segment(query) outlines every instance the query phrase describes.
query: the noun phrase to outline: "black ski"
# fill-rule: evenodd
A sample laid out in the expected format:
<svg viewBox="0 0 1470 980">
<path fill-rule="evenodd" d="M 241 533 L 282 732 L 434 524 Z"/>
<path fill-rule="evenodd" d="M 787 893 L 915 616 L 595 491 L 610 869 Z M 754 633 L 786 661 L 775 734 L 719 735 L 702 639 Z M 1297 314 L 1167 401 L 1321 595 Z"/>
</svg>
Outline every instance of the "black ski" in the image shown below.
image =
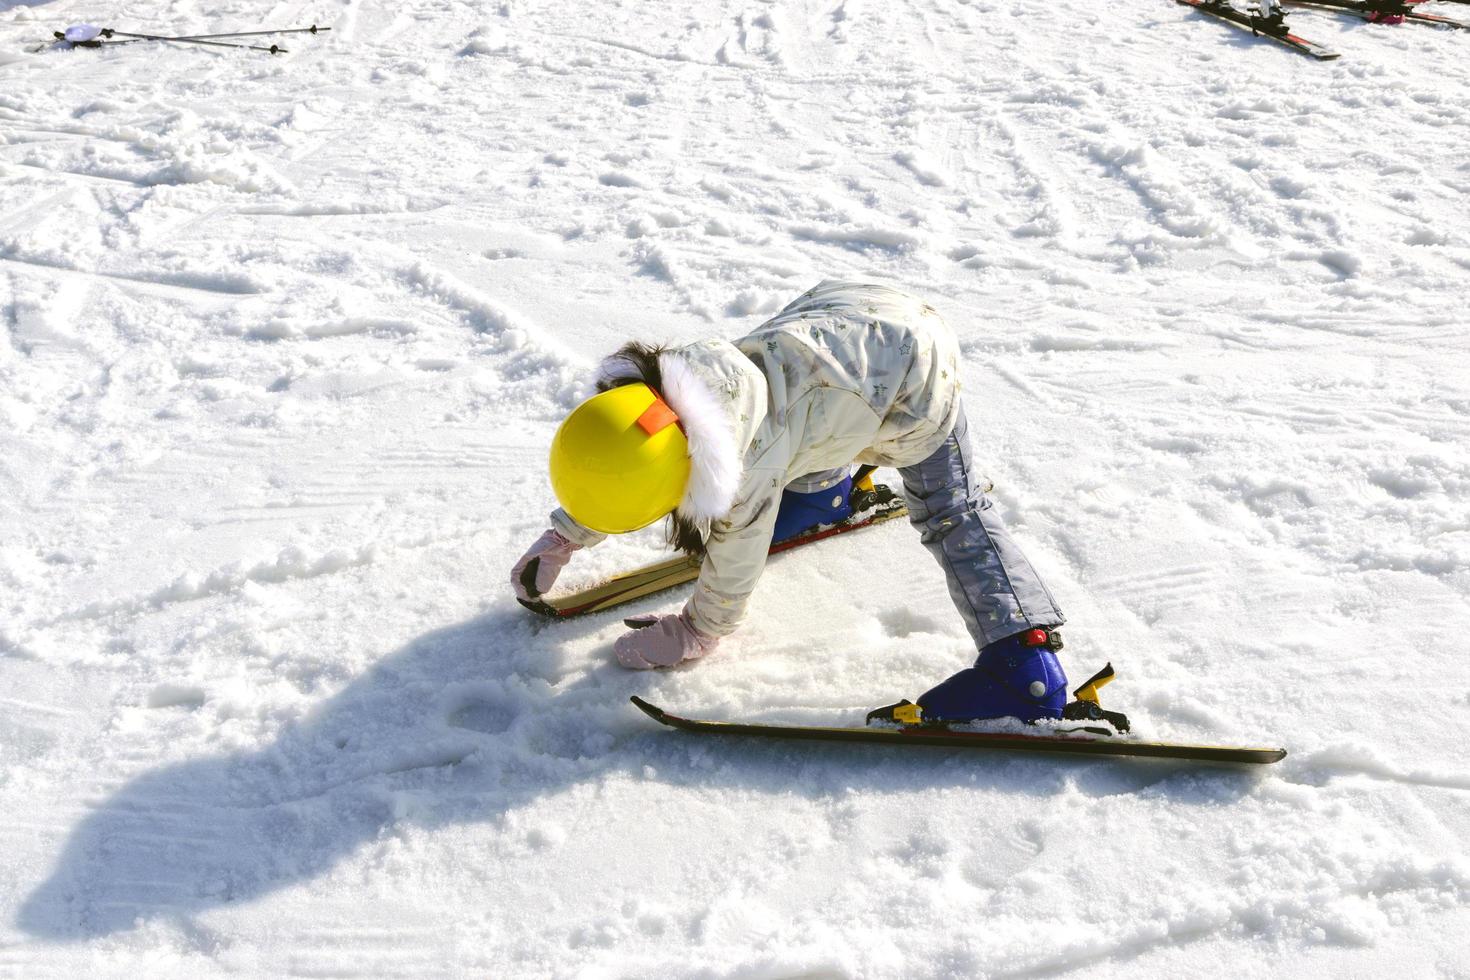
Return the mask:
<svg viewBox="0 0 1470 980">
<path fill-rule="evenodd" d="M 1201 745 L 1135 740 L 1120 736 L 1100 736 L 1079 730 L 1079 734 L 1034 735 L 987 732 L 922 725 L 896 727 L 822 727 L 729 722 L 689 719 L 670 713 L 634 695 L 630 700 L 642 711 L 661 724 L 687 732 L 783 739 L 940 746 L 955 748 L 1056 753 L 1093 756 L 1157 758 L 1213 763 L 1268 764 L 1278 762 L 1287 755 L 1284 748 Z"/>
<path fill-rule="evenodd" d="M 1201 12 L 1232 24 L 1257 36 L 1266 37 L 1299 52 L 1320 60 L 1332 60 L 1341 56 L 1338 52 L 1290 32 L 1280 14 L 1274 17 L 1264 17 L 1242 11 L 1221 0 L 1176 0 L 1176 2 L 1193 7 Z"/>
</svg>

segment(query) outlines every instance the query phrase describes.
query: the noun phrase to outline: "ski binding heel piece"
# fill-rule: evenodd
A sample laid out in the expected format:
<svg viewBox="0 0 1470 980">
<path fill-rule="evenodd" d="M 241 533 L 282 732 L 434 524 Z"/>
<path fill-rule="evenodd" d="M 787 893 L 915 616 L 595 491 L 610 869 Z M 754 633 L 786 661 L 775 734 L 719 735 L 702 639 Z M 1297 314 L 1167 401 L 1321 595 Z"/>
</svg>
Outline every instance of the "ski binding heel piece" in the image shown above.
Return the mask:
<svg viewBox="0 0 1470 980">
<path fill-rule="evenodd" d="M 1073 692 L 1075 699 L 1064 706 L 1062 716 L 1064 720 L 1075 721 L 1100 721 L 1109 724 L 1120 733 L 1129 732 L 1130 724 L 1124 713 L 1104 710 L 1101 706 L 1098 690 L 1116 678 L 1116 673 L 1109 662 L 1099 671 Z"/>
<path fill-rule="evenodd" d="M 871 472 L 863 474 L 864 466 L 854 478 L 849 504 L 852 513 L 856 514 L 891 504 L 899 498 L 896 492 L 886 485 L 873 483 Z"/>
</svg>

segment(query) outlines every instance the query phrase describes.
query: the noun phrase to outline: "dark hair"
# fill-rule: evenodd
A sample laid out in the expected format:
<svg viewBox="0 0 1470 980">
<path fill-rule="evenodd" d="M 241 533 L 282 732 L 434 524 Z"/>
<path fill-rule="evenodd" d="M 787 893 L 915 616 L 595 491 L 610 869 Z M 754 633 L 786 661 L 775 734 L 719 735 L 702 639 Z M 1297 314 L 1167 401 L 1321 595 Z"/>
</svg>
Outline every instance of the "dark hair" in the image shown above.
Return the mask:
<svg viewBox="0 0 1470 980">
<path fill-rule="evenodd" d="M 675 549 L 683 552 L 691 558 L 702 560 L 707 552 L 707 541 L 705 533 L 695 521 L 680 515 L 675 511 L 669 514 L 666 535 L 668 543 Z"/>
<path fill-rule="evenodd" d="M 667 349 L 662 346 L 651 346 L 635 341 L 630 341 L 604 360 L 604 369 L 611 368 L 617 371 L 620 376 L 603 378 L 597 382 L 598 392 L 604 392 L 617 387 L 639 382 L 646 384 L 662 396 L 662 376 L 658 361 L 659 356 Z"/>
<path fill-rule="evenodd" d="M 617 387 L 640 382 L 647 385 L 662 397 L 662 376 L 659 364 L 659 356 L 667 348 L 631 341 L 625 344 L 606 360 L 620 375 L 599 380 L 596 387 L 600 393 Z M 668 516 L 666 538 L 670 546 L 695 559 L 703 559 L 706 554 L 706 533 L 698 523 L 673 511 Z"/>
</svg>

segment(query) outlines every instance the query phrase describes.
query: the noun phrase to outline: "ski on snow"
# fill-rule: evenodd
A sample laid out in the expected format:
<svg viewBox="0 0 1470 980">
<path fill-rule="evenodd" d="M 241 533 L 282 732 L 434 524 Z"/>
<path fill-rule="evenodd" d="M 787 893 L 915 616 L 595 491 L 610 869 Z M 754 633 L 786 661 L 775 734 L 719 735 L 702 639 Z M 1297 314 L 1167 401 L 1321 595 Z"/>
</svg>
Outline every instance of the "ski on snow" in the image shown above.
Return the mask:
<svg viewBox="0 0 1470 980">
<path fill-rule="evenodd" d="M 1434 14 L 1421 13 L 1414 9 L 1419 5 L 1418 0 L 1411 2 L 1398 2 L 1394 0 L 1282 0 L 1288 5 L 1297 7 L 1339 10 L 1371 20 L 1375 14 L 1400 17 L 1410 21 L 1462 29 L 1470 29 L 1470 22 Z"/>
<path fill-rule="evenodd" d="M 700 560 L 685 556 L 676 557 L 618 575 L 596 586 L 554 598 L 543 597 L 533 602 L 518 600 L 526 608 L 547 617 L 567 618 L 603 611 L 695 580 L 699 576 Z M 889 488 L 879 485 L 869 491 L 859 491 L 867 495 L 849 520 L 819 527 L 775 543 L 770 548 L 769 554 L 774 555 L 838 535 L 874 526 L 907 514 L 906 507 Z"/>
<path fill-rule="evenodd" d="M 826 727 L 714 721 L 680 717 L 633 695 L 631 702 L 660 724 L 686 732 L 781 739 L 905 745 L 924 745 L 954 748 L 1059 753 L 1075 755 L 1169 759 L 1211 763 L 1270 764 L 1282 760 L 1287 755 L 1285 748 L 1207 745 L 1136 740 L 1119 736 L 1099 736 L 1079 729 L 1077 734 L 1022 734 L 1007 732 L 990 732 L 930 725 L 891 727 Z"/>
<path fill-rule="evenodd" d="M 1255 35 L 1269 38 L 1294 50 L 1320 60 L 1331 60 L 1340 57 L 1338 52 L 1289 32 L 1282 18 L 1270 18 L 1244 12 L 1221 0 L 1176 0 L 1176 2 L 1193 7 L 1201 12 L 1232 24 Z"/>
</svg>

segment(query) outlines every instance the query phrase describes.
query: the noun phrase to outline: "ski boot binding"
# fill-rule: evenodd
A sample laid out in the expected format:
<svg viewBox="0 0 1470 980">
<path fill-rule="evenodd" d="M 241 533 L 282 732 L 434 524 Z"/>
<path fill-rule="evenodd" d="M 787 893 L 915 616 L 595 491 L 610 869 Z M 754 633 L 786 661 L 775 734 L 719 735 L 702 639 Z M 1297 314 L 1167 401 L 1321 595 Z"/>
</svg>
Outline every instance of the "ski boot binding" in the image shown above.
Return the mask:
<svg viewBox="0 0 1470 980">
<path fill-rule="evenodd" d="M 907 699 L 868 712 L 867 724 L 896 724 L 906 726 L 934 726 L 1010 717 L 1030 724 L 1042 719 L 1107 723 L 1112 729 L 1084 725 L 1082 729 L 1094 734 L 1110 735 L 1130 730 L 1125 714 L 1102 710 L 1097 691 L 1116 676 L 1110 663 L 1075 691 L 1073 701 L 1065 702 L 1066 677 L 1055 655 L 1063 646 L 1061 635 L 1050 628 L 1036 628 L 985 646 L 974 667 L 961 671 L 919 697 L 917 705 Z"/>
<path fill-rule="evenodd" d="M 1114 679 L 1116 674 L 1109 661 L 1104 668 L 1073 692 L 1074 699 L 1063 708 L 1062 718 L 1071 721 L 1100 721 L 1109 724 L 1120 734 L 1130 731 L 1130 722 L 1124 713 L 1103 710 L 1097 691 Z M 1097 732 L 1103 730 L 1084 726 L 1088 731 Z"/>
<path fill-rule="evenodd" d="M 866 716 L 866 724 L 871 725 L 876 722 L 883 724 L 916 725 L 923 724 L 922 709 L 907 698 L 899 702 L 872 710 Z"/>
<path fill-rule="evenodd" d="M 805 533 L 842 523 L 862 514 L 888 507 L 897 500 L 897 494 L 887 486 L 874 484 L 871 477 L 875 467 L 863 466 L 854 473 L 839 480 L 826 489 L 800 493 L 787 487 L 783 492 L 772 537 L 772 542 L 781 542 Z"/>
</svg>

